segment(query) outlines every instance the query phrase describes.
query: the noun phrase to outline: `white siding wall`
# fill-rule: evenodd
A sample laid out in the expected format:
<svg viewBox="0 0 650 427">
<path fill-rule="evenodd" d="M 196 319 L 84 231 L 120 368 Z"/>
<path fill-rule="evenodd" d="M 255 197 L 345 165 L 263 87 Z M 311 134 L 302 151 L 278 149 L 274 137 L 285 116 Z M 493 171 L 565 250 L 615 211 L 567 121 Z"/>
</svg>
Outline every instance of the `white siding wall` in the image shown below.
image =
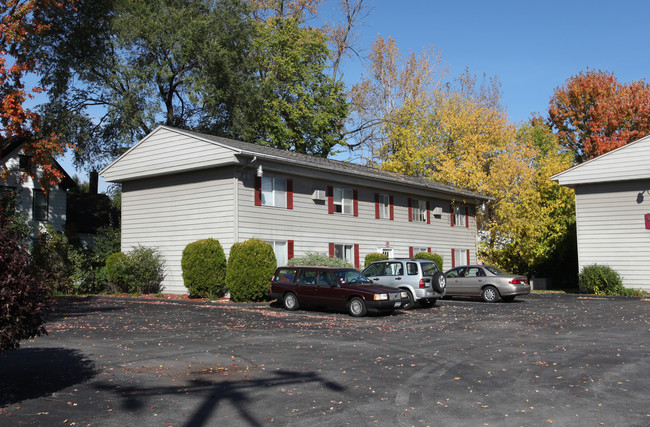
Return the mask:
<svg viewBox="0 0 650 427">
<path fill-rule="evenodd" d="M 130 179 L 167 174 L 187 170 L 214 167 L 235 162 L 234 151 L 197 138 L 188 136 L 170 129 L 159 128 L 137 144 L 128 152 L 101 173 L 107 181 L 118 182 L 124 179 Z"/>
<path fill-rule="evenodd" d="M 166 259 L 166 276 L 163 284 L 165 293 L 186 293 L 180 263 L 183 250 L 188 243 L 205 238 L 217 238 L 225 249 L 229 249 L 234 240 L 234 200 L 235 184 L 232 167 L 204 170 L 122 183 L 122 251 L 127 252 L 137 245 L 157 248 Z"/>
<path fill-rule="evenodd" d="M 578 240 L 579 269 L 592 264 L 607 264 L 620 274 L 626 287 L 650 290 L 650 230 L 645 229 L 644 215 L 650 212 L 650 180 L 588 185 L 576 186 L 576 213 Z M 643 197 L 638 197 L 641 192 Z"/>
<path fill-rule="evenodd" d="M 442 256 L 445 269 L 451 268 L 451 249 L 470 249 L 470 262 L 476 262 L 476 226 L 473 206 L 471 206 L 469 227 L 450 227 L 450 201 L 430 196 L 404 194 L 397 189 L 383 190 L 358 184 L 338 182 L 315 178 L 311 179 L 279 172 L 267 172 L 266 165 L 264 177 L 292 178 L 294 188 L 294 209 L 254 205 L 254 176 L 250 174 L 240 182 L 239 197 L 239 242 L 254 237 L 264 240 L 295 241 L 294 253 L 295 257 L 304 256 L 307 252 L 329 254 L 329 242 L 340 244 L 359 244 L 360 267 L 363 268 L 365 255 L 386 246 L 387 241 L 393 249 L 395 257 L 409 257 L 409 247 L 431 247 L 432 251 Z M 326 191 L 328 185 L 358 190 L 359 208 L 359 217 L 345 214 L 328 214 L 327 201 L 312 201 L 312 192 L 317 189 Z M 431 210 L 437 206 L 444 208 L 441 216 L 431 215 L 431 224 L 408 221 L 408 197 L 430 201 Z M 384 219 L 375 219 L 375 201 L 373 195 L 377 192 L 394 196 L 394 220 Z M 466 260 L 457 260 L 457 265 L 466 264 Z"/>
</svg>

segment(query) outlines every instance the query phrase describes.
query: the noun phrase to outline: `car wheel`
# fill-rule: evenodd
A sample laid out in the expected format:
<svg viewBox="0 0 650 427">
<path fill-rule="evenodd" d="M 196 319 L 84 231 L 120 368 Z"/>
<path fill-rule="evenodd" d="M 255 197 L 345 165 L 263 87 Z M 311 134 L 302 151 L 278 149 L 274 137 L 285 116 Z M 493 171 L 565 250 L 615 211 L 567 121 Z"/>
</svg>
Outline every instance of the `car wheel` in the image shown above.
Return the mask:
<svg viewBox="0 0 650 427">
<path fill-rule="evenodd" d="M 414 308 L 415 304 L 415 300 L 411 292 L 407 290 L 406 290 L 409 301 L 403 306 L 403 309 L 408 310 Z"/>
<path fill-rule="evenodd" d="M 295 294 L 290 292 L 284 295 L 283 302 L 284 306 L 287 310 L 291 311 L 295 310 L 299 308 L 299 303 Z"/>
<path fill-rule="evenodd" d="M 486 286 L 482 291 L 482 292 L 481 296 L 485 302 L 492 303 L 498 301 L 500 297 L 498 291 L 495 287 L 491 286 Z"/>
<path fill-rule="evenodd" d="M 359 297 L 353 297 L 348 304 L 348 311 L 351 316 L 356 317 L 360 317 L 364 316 L 367 312 L 366 306 L 364 300 Z"/>
<path fill-rule="evenodd" d="M 440 272 L 436 272 L 434 276 L 433 275 L 432 284 L 433 288 L 438 292 L 442 293 L 445 290 L 446 286 L 446 278 L 444 274 Z"/>
<path fill-rule="evenodd" d="M 434 306 L 436 304 L 437 300 L 437 298 L 433 298 L 435 299 L 425 300 L 420 300 L 419 302 L 422 308 L 429 308 Z"/>
<path fill-rule="evenodd" d="M 515 296 L 513 295 L 509 296 L 503 296 L 501 297 L 503 301 L 510 302 L 514 300 L 515 298 Z"/>
</svg>

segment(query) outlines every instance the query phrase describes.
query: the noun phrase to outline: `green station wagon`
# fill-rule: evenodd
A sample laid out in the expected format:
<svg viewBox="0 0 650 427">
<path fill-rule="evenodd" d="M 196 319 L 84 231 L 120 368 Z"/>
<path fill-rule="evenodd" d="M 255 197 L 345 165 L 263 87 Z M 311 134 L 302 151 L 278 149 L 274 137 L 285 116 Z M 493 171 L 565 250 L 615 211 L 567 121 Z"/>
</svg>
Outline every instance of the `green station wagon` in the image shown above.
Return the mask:
<svg viewBox="0 0 650 427">
<path fill-rule="evenodd" d="M 408 292 L 375 284 L 353 268 L 316 267 L 288 267 L 284 266 L 277 269 L 270 283 L 270 296 L 282 302 L 286 310 L 295 310 L 302 306 L 317 306 L 345 310 L 352 316 L 358 317 L 364 316 L 368 311 L 388 313 L 409 304 Z"/>
</svg>

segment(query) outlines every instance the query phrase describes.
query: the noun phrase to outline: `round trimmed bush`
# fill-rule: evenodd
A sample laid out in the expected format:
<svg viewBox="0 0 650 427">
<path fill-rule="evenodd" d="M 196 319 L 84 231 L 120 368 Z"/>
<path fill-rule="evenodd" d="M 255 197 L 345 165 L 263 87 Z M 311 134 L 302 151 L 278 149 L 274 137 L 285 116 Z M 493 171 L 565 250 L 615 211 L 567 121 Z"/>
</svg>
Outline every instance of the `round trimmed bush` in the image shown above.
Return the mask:
<svg viewBox="0 0 650 427">
<path fill-rule="evenodd" d="M 219 241 L 209 237 L 208 239 L 198 240 L 187 245 L 183 251 L 181 260 L 182 274 L 184 284 L 188 290 L 190 297 L 207 297 L 214 298 L 222 296 L 225 291 L 225 284 L 227 263 L 224 251 Z"/>
<path fill-rule="evenodd" d="M 160 292 L 162 289 L 161 285 L 164 278 L 164 272 L 165 262 L 161 254 L 155 249 L 142 246 L 136 246 L 132 251 L 127 254 L 120 252 L 113 254 L 106 259 L 106 268 L 109 282 L 109 286 L 114 292 L 146 294 Z"/>
<path fill-rule="evenodd" d="M 368 253 L 365 257 L 364 262 L 364 266 L 368 266 L 372 263 L 376 261 L 385 260 L 389 258 L 386 254 L 382 253 L 372 252 L 374 253 Z"/>
<path fill-rule="evenodd" d="M 442 257 L 438 254 L 436 253 L 424 252 L 420 252 L 416 254 L 415 253 L 414 258 L 419 259 L 424 259 L 432 261 L 436 264 L 440 271 L 443 271 L 443 261 Z"/>
<path fill-rule="evenodd" d="M 275 271 L 277 262 L 272 246 L 268 243 L 256 238 L 252 238 L 244 242 L 235 243 L 230 250 L 226 278 L 226 286 L 230 293 L 230 298 L 234 301 L 259 301 L 268 299 L 270 281 Z"/>
<path fill-rule="evenodd" d="M 601 295 L 619 295 L 624 293 L 624 289 L 621 277 L 617 272 L 607 265 L 602 265 L 592 264 L 594 265 L 585 266 L 579 276 L 579 286 L 581 291 L 592 294 Z"/>
</svg>

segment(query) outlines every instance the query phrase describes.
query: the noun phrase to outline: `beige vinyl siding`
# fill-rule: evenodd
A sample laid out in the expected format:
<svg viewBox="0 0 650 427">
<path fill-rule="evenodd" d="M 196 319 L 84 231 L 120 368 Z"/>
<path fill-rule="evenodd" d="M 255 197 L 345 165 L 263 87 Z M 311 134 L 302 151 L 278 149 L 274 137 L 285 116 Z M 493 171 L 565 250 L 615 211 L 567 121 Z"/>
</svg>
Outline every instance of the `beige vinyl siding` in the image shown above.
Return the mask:
<svg viewBox="0 0 650 427">
<path fill-rule="evenodd" d="M 646 179 L 650 178 L 650 170 L 645 159 L 650 159 L 650 135 L 641 139 L 626 145 L 618 149 L 602 155 L 596 158 L 556 175 L 554 178 L 562 185 L 574 185 L 592 183 Z"/>
<path fill-rule="evenodd" d="M 625 287 L 650 290 L 650 234 L 650 230 L 645 229 L 644 215 L 650 212 L 650 195 L 646 193 L 650 188 L 650 180 L 640 180 L 627 182 L 576 186 L 576 210 L 578 241 L 579 267 L 580 271 L 584 266 L 595 264 L 608 265 L 622 275 Z M 642 200 L 638 195 L 646 192 Z"/>
<path fill-rule="evenodd" d="M 142 140 L 100 174 L 109 182 L 120 182 L 127 179 L 131 180 L 138 178 L 170 174 L 182 171 L 201 169 L 235 163 L 236 161 L 233 150 L 193 137 L 185 135 L 168 128 L 158 128 L 157 130 Z"/>
<path fill-rule="evenodd" d="M 235 186 L 232 176 L 232 166 L 218 169 L 209 169 L 134 181 L 123 182 L 122 203 L 122 251 L 127 252 L 137 245 L 157 248 L 166 259 L 166 276 L 163 284 L 165 292 L 176 293 L 186 293 L 182 278 L 180 263 L 183 250 L 188 243 L 201 239 L 212 237 L 219 240 L 224 249 L 229 249 L 234 241 L 234 204 L 233 193 Z"/>
<path fill-rule="evenodd" d="M 443 257 L 445 268 L 451 268 L 451 249 L 469 249 L 472 261 L 476 261 L 476 232 L 473 214 L 474 208 L 470 209 L 470 227 L 450 227 L 450 201 L 421 195 L 411 197 L 430 201 L 431 209 L 437 206 L 443 207 L 443 213 L 438 217 L 431 214 L 431 224 L 408 221 L 408 195 L 395 190 L 387 191 L 356 183 L 335 181 L 331 174 L 329 181 L 274 171 L 263 176 L 293 179 L 294 209 L 254 205 L 254 177 L 250 174 L 240 181 L 239 198 L 239 241 L 254 237 L 266 240 L 288 241 L 295 240 L 294 253 L 295 257 L 304 256 L 307 252 L 329 254 L 329 242 L 340 244 L 359 244 L 360 267 L 363 267 L 365 255 L 386 246 L 387 240 L 394 251 L 394 257 L 409 257 L 409 247 L 429 247 Z M 326 191 L 328 184 L 358 191 L 358 217 L 348 214 L 329 214 L 327 201 L 313 201 L 312 196 L 314 190 Z M 394 220 L 375 218 L 375 201 L 373 195 L 377 192 L 394 195 Z"/>
</svg>

